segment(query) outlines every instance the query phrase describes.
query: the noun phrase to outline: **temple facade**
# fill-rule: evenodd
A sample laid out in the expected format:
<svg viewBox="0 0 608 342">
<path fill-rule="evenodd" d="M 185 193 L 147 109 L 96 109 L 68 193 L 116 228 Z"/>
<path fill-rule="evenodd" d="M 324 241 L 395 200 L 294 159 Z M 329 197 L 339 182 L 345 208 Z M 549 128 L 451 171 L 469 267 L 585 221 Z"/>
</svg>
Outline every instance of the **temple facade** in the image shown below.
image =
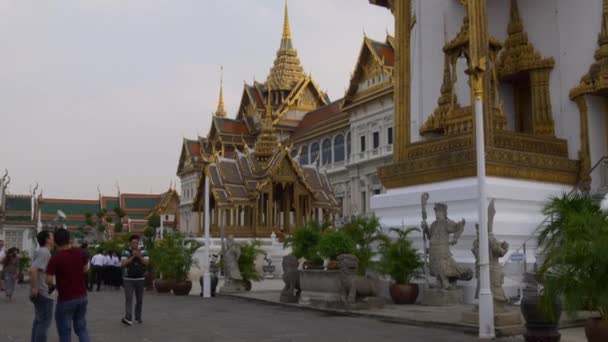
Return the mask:
<svg viewBox="0 0 608 342">
<path fill-rule="evenodd" d="M 265 81 L 245 84 L 237 111 L 233 118 L 229 118 L 224 106 L 223 85 L 221 81 L 217 109 L 213 116 L 208 135 L 194 140 L 184 140 L 177 173 L 182 185 L 182 195 L 186 198 L 180 209 L 184 219 L 180 228 L 183 232 L 193 232 L 195 226 L 198 235 L 202 234 L 204 199 L 203 193 L 205 177 L 209 177 L 211 184 L 211 210 L 212 236 L 218 237 L 219 232 L 245 238 L 268 237 L 273 233 L 279 235 L 288 233 L 308 220 L 333 221 L 340 212 L 328 176 L 317 167 L 303 162 L 292 144 L 298 128 L 308 113 L 330 105 L 329 97 L 319 87 L 310 75 L 305 74 L 292 39 L 286 2 L 280 45 L 275 60 Z M 196 195 L 190 198 L 192 190 Z"/>
<path fill-rule="evenodd" d="M 293 140 L 299 152 L 301 162 L 305 164 L 317 164 L 326 172 L 334 187 L 335 195 L 341 209 L 342 221 L 346 221 L 354 216 L 371 214 L 370 200 L 373 195 L 384 193 L 385 189 L 377 175 L 377 169 L 392 160 L 393 138 L 393 73 L 394 59 L 393 38 L 388 35 L 383 42 L 364 37 L 356 64 L 347 89 L 343 98 L 306 115 L 299 125 Z"/>
<path fill-rule="evenodd" d="M 420 198 L 423 192 L 429 193 L 432 201 L 448 203 L 450 216 L 456 219 L 463 217 L 467 222 L 464 233 L 455 249 L 455 258 L 462 263 L 474 263 L 470 248 L 475 236 L 474 224 L 477 220 L 478 189 L 476 176 L 474 94 L 482 94 L 483 101 L 487 188 L 488 196 L 496 201 L 494 232 L 498 240 L 505 240 L 513 247 L 502 261 L 508 269 L 510 256 L 524 252 L 527 263 L 535 262 L 535 239 L 530 238 L 544 220 L 540 210 L 549 197 L 574 190 L 606 191 L 606 165 L 608 123 L 605 98 L 608 63 L 608 0 L 587 0 L 584 6 L 574 6 L 568 1 L 538 0 L 487 1 L 477 0 L 455 1 L 369 0 L 374 4 L 388 8 L 395 16 L 394 131 L 395 147 L 392 163 L 379 169 L 378 174 L 388 193 L 372 197 L 372 208 L 386 226 L 417 225 L 421 218 Z M 471 41 L 471 32 L 481 38 Z"/>
<path fill-rule="evenodd" d="M 37 185 L 32 190 L 30 194 L 10 194 L 10 178 L 7 173 L 0 181 L 0 239 L 4 239 L 7 246 L 14 247 L 33 253 L 37 246 L 35 238 L 38 231 L 45 229 L 53 229 L 62 226 L 70 230 L 73 238 L 82 239 L 87 235 L 91 238 L 109 238 L 118 233 L 124 234 L 133 233 L 142 234 L 150 216 L 155 214 L 171 218 L 163 223 L 164 227 L 172 230 L 177 228 L 179 224 L 179 194 L 172 188 L 162 194 L 152 194 L 118 193 L 113 196 L 105 196 L 100 193 L 98 198 L 93 200 L 68 198 L 51 198 L 43 196 L 42 192 Z M 106 227 L 104 237 L 95 234 L 96 225 L 98 217 L 102 217 Z M 58 212 L 64 213 L 65 217 L 59 219 Z"/>
</svg>

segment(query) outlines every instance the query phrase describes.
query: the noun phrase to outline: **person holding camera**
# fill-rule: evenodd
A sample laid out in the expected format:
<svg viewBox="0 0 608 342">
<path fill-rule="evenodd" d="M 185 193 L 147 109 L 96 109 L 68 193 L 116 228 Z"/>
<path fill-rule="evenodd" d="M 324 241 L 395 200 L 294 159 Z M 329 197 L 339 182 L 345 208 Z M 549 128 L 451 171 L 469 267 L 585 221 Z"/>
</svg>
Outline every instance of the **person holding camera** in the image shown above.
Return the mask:
<svg viewBox="0 0 608 342">
<path fill-rule="evenodd" d="M 141 324 L 142 320 L 143 295 L 144 291 L 146 267 L 149 261 L 147 253 L 139 248 L 139 243 L 140 239 L 138 235 L 131 235 L 129 239 L 130 248 L 122 253 L 121 264 L 123 271 L 123 284 L 125 295 L 125 303 L 126 311 L 125 316 L 121 319 L 122 323 L 129 326 L 133 324 L 132 318 L 133 306 L 133 294 L 135 293 L 136 300 L 135 309 L 135 320 Z"/>
<path fill-rule="evenodd" d="M 37 239 L 39 247 L 34 256 L 30 270 L 30 284 L 31 286 L 30 299 L 34 305 L 35 311 L 35 317 L 33 322 L 31 342 L 46 342 L 48 330 L 51 324 L 53 316 L 53 310 L 54 302 L 51 296 L 52 290 L 46 285 L 46 272 L 47 266 L 51 257 L 51 251 L 54 245 L 54 241 L 53 234 L 48 231 L 42 231 L 37 234 Z"/>
</svg>

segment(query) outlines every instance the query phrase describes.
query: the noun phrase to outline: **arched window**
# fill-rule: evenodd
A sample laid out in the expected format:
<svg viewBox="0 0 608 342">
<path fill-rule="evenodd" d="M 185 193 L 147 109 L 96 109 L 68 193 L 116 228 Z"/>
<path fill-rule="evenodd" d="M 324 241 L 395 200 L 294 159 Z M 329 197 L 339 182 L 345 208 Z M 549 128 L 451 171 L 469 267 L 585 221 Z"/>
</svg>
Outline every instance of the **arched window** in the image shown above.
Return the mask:
<svg viewBox="0 0 608 342">
<path fill-rule="evenodd" d="M 351 136 L 350 131 L 347 135 L 347 159 L 350 160 L 351 154 Z"/>
<path fill-rule="evenodd" d="M 319 143 L 316 142 L 312 144 L 311 148 L 310 159 L 310 163 L 314 163 L 317 159 L 319 155 Z"/>
<path fill-rule="evenodd" d="M 308 147 L 309 146 L 305 145 L 301 147 L 300 158 L 302 164 L 305 165 L 309 163 L 308 156 Z"/>
<path fill-rule="evenodd" d="M 332 147 L 331 140 L 329 139 L 325 139 L 322 144 L 322 150 L 323 148 L 322 155 L 322 163 L 323 165 L 330 164 L 332 161 Z"/>
<path fill-rule="evenodd" d="M 334 157 L 335 162 L 339 162 L 344 161 L 344 137 L 341 133 L 335 137 L 334 142 Z"/>
</svg>

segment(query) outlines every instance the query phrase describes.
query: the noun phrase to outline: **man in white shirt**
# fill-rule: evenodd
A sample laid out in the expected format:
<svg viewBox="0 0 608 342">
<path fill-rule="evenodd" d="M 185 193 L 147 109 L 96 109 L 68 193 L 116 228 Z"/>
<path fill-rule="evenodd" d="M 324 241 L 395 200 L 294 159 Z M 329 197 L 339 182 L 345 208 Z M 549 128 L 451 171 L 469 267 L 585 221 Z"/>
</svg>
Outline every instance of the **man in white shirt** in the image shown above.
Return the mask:
<svg viewBox="0 0 608 342">
<path fill-rule="evenodd" d="M 91 260 L 92 273 L 92 277 L 90 287 L 89 285 L 89 290 L 93 290 L 93 287 L 96 282 L 97 286 L 97 291 L 100 291 L 104 261 L 104 256 L 101 252 L 97 252 Z"/>
<path fill-rule="evenodd" d="M 0 239 L 0 291 L 4 291 L 4 284 L 2 275 L 3 265 L 4 260 L 6 256 L 6 253 L 4 247 L 4 240 Z"/>
<path fill-rule="evenodd" d="M 111 252 L 109 251 L 104 251 L 103 254 L 104 257 L 103 262 L 103 270 L 102 272 L 103 282 L 106 287 L 111 286 L 111 267 L 112 263 Z"/>
</svg>

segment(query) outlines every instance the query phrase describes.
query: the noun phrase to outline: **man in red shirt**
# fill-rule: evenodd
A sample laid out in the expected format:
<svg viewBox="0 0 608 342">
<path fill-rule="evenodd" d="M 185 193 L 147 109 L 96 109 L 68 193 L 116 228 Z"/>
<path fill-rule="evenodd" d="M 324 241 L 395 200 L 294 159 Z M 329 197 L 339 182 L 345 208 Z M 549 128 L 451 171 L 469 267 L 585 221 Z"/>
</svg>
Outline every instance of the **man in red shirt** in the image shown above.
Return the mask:
<svg viewBox="0 0 608 342">
<path fill-rule="evenodd" d="M 87 290 L 83 281 L 82 281 L 84 273 L 87 272 L 87 262 L 86 258 L 80 249 L 71 247 L 69 232 L 65 229 L 59 229 L 54 233 L 55 242 L 59 249 L 57 253 L 51 258 L 47 267 L 47 274 L 46 281 L 50 289 L 56 283 L 58 294 L 55 317 L 58 334 L 61 342 L 71 342 L 71 336 L 72 322 L 76 334 L 79 338 L 79 342 L 88 342 L 90 341 L 87 329 L 86 317 L 87 303 Z"/>
</svg>

